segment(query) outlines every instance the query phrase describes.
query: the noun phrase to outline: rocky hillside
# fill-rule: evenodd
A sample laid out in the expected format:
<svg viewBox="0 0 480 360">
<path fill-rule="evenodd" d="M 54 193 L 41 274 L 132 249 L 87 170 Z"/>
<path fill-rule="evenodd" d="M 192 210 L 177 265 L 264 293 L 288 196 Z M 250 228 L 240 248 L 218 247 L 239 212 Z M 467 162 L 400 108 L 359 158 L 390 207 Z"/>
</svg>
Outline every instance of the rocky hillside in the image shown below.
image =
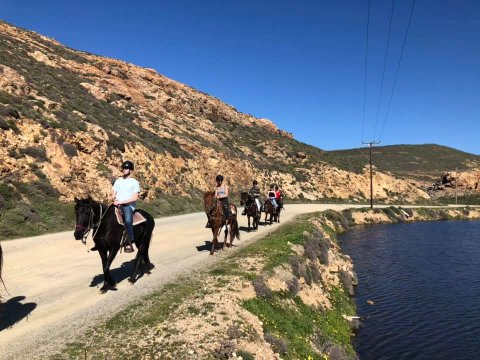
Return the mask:
<svg viewBox="0 0 480 360">
<path fill-rule="evenodd" d="M 295 140 L 292 135 L 279 129 L 269 120 L 242 113 L 218 99 L 158 74 L 155 70 L 143 68 L 124 62 L 69 49 L 52 39 L 0 22 L 0 180 L 0 205 L 3 215 L 0 219 L 0 228 L 6 228 L 8 237 L 11 227 L 26 222 L 44 224 L 47 217 L 58 213 L 59 200 L 67 202 L 78 196 L 90 194 L 100 200 L 107 200 L 113 178 L 119 174 L 118 167 L 122 160 L 130 159 L 136 163 L 136 177 L 140 180 L 145 199 L 168 213 L 188 210 L 192 203 L 198 205 L 201 192 L 213 186 L 212 180 L 217 173 L 223 173 L 234 192 L 246 188 L 255 177 L 263 187 L 272 182 L 280 184 L 287 197 L 314 200 L 327 198 L 363 200 L 368 193 L 368 174 L 363 171 L 354 172 L 336 168 L 328 153 Z M 398 180 L 387 174 L 379 174 L 376 179 L 376 196 L 387 201 L 414 201 L 428 196 L 408 181 Z M 40 225 L 32 232 L 50 230 L 49 226 Z M 66 206 L 59 215 L 69 219 Z M 64 220 L 56 219 L 56 226 Z"/>
</svg>

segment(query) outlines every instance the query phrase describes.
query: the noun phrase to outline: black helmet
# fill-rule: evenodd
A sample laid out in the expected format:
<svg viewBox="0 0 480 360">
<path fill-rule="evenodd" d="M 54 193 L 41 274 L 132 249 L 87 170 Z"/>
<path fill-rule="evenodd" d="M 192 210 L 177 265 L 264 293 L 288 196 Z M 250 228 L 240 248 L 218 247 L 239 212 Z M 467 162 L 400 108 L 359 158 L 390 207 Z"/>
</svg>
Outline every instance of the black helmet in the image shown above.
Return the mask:
<svg viewBox="0 0 480 360">
<path fill-rule="evenodd" d="M 122 170 L 125 169 L 134 170 L 134 164 L 130 161 L 124 161 L 121 166 Z"/>
<path fill-rule="evenodd" d="M 225 178 L 221 175 L 217 175 L 216 178 L 217 183 L 219 181 L 223 181 L 224 179 Z"/>
<path fill-rule="evenodd" d="M 258 184 L 257 180 L 253 180 L 253 185 L 257 185 Z"/>
<path fill-rule="evenodd" d="M 275 187 L 275 184 L 271 184 L 270 187 L 271 189 Z"/>
</svg>

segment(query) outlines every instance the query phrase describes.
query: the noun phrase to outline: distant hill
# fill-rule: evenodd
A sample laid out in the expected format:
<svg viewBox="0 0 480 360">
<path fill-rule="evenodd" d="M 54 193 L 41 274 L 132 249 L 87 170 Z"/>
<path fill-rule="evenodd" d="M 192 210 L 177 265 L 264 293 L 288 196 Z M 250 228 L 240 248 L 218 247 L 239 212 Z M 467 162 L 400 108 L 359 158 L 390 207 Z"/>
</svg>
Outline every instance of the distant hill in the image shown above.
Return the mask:
<svg viewBox="0 0 480 360">
<path fill-rule="evenodd" d="M 383 146 L 375 147 L 373 151 L 373 162 L 379 171 L 392 173 L 396 177 L 417 179 L 418 180 L 429 180 L 437 178 L 445 172 L 454 171 L 457 167 L 459 171 L 469 171 L 480 167 L 480 156 L 462 151 L 449 147 L 433 144 L 425 144 L 423 145 L 401 145 Z M 368 148 L 354 149 L 334 151 L 330 151 L 325 155 L 331 163 L 342 169 L 357 172 L 361 170 L 368 162 Z"/>
</svg>

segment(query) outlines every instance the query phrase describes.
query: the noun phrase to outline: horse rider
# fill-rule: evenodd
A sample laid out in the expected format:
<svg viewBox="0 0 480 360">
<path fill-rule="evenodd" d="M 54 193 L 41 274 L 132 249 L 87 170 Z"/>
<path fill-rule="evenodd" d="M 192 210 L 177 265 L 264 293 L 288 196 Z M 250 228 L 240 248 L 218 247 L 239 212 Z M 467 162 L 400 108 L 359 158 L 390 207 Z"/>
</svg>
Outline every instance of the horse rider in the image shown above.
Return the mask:
<svg viewBox="0 0 480 360">
<path fill-rule="evenodd" d="M 127 234 L 125 245 L 125 252 L 130 253 L 134 251 L 132 244 L 134 241 L 133 218 L 136 202 L 138 200 L 140 189 L 139 182 L 131 176 L 134 169 L 134 164 L 130 161 L 127 160 L 122 163 L 121 167 L 123 176 L 117 179 L 116 180 L 112 188 L 114 201 L 114 206 L 121 206 L 123 213 L 125 226 Z"/>
<path fill-rule="evenodd" d="M 283 195 L 281 191 L 280 190 L 278 185 L 275 185 L 275 198 L 278 205 L 282 204 L 282 209 L 284 209 L 282 201 L 283 199 Z"/>
<path fill-rule="evenodd" d="M 268 200 L 269 198 L 272 203 L 272 204 L 274 207 L 274 212 L 277 212 L 278 205 L 276 199 L 275 185 L 273 184 L 270 185 L 270 189 L 267 194 Z"/>
<path fill-rule="evenodd" d="M 260 189 L 259 189 L 257 180 L 253 180 L 253 184 L 252 188 L 249 189 L 249 195 L 253 197 L 256 204 L 259 212 L 261 212 L 262 206 L 262 204 L 259 198 L 260 196 Z M 242 213 L 242 215 L 246 215 L 247 211 L 247 210 L 246 206 L 244 210 Z"/>
<path fill-rule="evenodd" d="M 223 184 L 224 178 L 221 174 L 216 176 L 216 181 L 215 196 L 222 204 L 224 211 L 224 218 L 227 219 L 231 214 L 228 198 L 229 192 L 227 184 Z"/>
<path fill-rule="evenodd" d="M 225 221 L 231 214 L 228 198 L 229 192 L 227 184 L 223 184 L 224 178 L 221 174 L 216 176 L 216 180 L 215 197 L 216 199 L 221 202 L 223 209 L 224 217 Z M 210 218 L 207 223 L 206 228 L 210 228 L 211 227 L 210 220 Z"/>
</svg>

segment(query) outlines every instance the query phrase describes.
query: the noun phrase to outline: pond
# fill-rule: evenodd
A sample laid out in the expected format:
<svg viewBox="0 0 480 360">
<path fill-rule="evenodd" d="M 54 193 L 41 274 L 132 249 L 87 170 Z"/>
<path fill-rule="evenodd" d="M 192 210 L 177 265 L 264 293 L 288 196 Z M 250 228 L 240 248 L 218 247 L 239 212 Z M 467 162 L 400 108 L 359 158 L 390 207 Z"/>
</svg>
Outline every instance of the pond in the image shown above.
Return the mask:
<svg viewBox="0 0 480 360">
<path fill-rule="evenodd" d="M 355 297 L 358 313 L 364 320 L 353 342 L 360 359 L 480 359 L 480 221 L 443 221 L 439 222 L 407 223 L 369 226 L 354 229 L 340 237 L 343 252 L 352 257 L 359 281 Z M 367 304 L 370 299 L 374 304 Z"/>
</svg>

